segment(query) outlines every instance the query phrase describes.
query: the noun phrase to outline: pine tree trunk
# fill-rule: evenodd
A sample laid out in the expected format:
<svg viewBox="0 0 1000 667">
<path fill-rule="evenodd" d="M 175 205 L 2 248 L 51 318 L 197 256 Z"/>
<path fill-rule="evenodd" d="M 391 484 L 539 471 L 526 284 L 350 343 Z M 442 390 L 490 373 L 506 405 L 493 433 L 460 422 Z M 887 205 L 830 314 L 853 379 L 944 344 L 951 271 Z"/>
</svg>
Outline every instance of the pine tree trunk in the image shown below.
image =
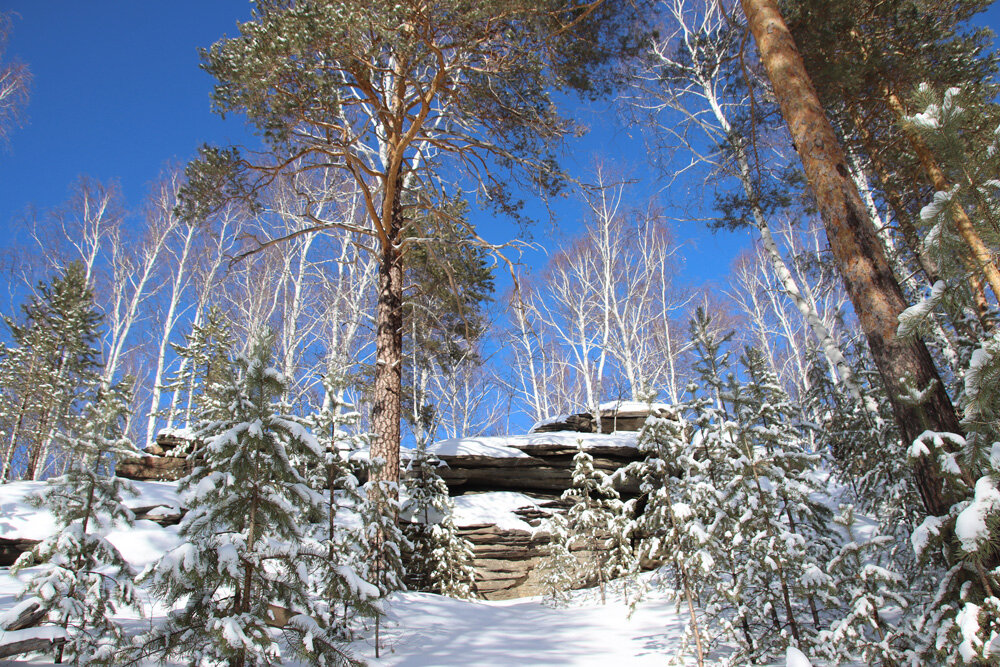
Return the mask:
<svg viewBox="0 0 1000 667">
<path fill-rule="evenodd" d="M 889 396 L 895 417 L 905 442 L 910 443 L 926 429 L 961 433 L 958 418 L 940 380 L 928 351 L 921 340 L 900 339 L 896 334 L 899 315 L 907 305 L 876 237 L 866 210 L 846 165 L 845 156 L 821 105 L 790 33 L 780 14 L 775 0 L 740 0 L 782 112 L 791 134 L 822 217 L 833 254 Z M 914 476 L 925 508 L 932 515 L 943 515 L 951 503 L 943 488 L 940 472 L 928 457 L 922 457 L 915 462 Z M 916 407 L 901 400 L 908 386 L 914 385 L 922 390 L 932 385 L 926 402 Z"/>
<path fill-rule="evenodd" d="M 994 261 L 993 256 L 960 203 L 952 199 L 950 209 L 956 230 L 968 247 L 975 265 L 975 269 L 983 273 L 996 298 L 1000 300 L 1000 271 Z M 930 182 L 937 191 L 948 192 L 952 186 L 935 159 L 926 143 L 911 129 L 906 129 L 905 133 L 910 144 L 917 156 Z M 905 110 L 899 97 L 886 86 L 886 100 L 901 122 L 905 117 Z"/>
<path fill-rule="evenodd" d="M 383 244 L 380 263 L 377 308 L 376 361 L 372 415 L 374 438 L 371 448 L 371 458 L 382 460 L 383 464 L 373 471 L 372 480 L 378 482 L 389 482 L 392 489 L 389 493 L 396 494 L 395 487 L 399 480 L 399 461 L 403 350 L 402 343 L 403 262 L 401 253 L 397 245 L 402 219 L 401 204 L 397 201 L 393 206 L 389 232 L 389 241 Z"/>
</svg>

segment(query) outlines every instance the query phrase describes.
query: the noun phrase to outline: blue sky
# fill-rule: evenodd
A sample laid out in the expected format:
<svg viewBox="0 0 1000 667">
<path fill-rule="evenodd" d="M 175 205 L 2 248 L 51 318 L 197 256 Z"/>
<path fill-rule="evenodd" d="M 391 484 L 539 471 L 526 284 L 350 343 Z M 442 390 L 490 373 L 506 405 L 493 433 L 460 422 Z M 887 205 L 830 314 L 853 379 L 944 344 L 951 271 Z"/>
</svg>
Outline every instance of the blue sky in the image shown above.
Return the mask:
<svg viewBox="0 0 1000 667">
<path fill-rule="evenodd" d="M 130 206 L 138 206 L 147 187 L 167 161 L 187 161 L 201 143 L 230 144 L 248 140 L 240 117 L 223 120 L 209 110 L 212 78 L 199 69 L 198 47 L 206 47 L 225 34 L 234 35 L 237 21 L 249 19 L 252 5 L 246 0 L 174 0 L 170 2 L 70 2 L 62 0 L 0 0 L 0 10 L 18 13 L 6 57 L 16 57 L 30 65 L 34 78 L 25 126 L 13 132 L 9 147 L 0 150 L 0 226 L 5 232 L 3 242 L 10 243 L 14 222 L 30 205 L 45 210 L 65 201 L 71 184 L 82 175 L 120 183 Z M 606 103 L 580 111 L 580 119 L 593 129 L 589 136 L 573 144 L 565 155 L 566 165 L 581 177 L 591 168 L 596 155 L 602 155 L 628 176 L 641 181 L 632 194 L 642 201 L 660 187 L 651 179 L 641 140 L 614 123 L 614 113 Z M 736 248 L 745 243 L 745 234 L 717 237 L 692 224 L 677 233 L 696 242 L 686 269 L 697 279 L 724 275 Z M 552 239 L 575 232 L 579 225 L 580 206 L 571 201 L 558 203 L 559 229 L 541 225 L 532 230 L 535 240 L 552 249 Z M 518 233 L 514 226 L 484 213 L 477 222 L 483 234 L 498 242 Z M 666 193 L 666 200 L 690 201 L 691 192 Z M 527 258 L 535 266 L 545 260 L 542 254 Z"/>
<path fill-rule="evenodd" d="M 248 140 L 240 117 L 224 120 L 210 112 L 211 77 L 199 69 L 198 47 L 206 47 L 225 34 L 234 35 L 237 21 L 249 19 L 252 6 L 248 0 L 173 0 L 169 2 L 132 2 L 44 0 L 0 0 L 0 10 L 18 13 L 6 57 L 15 56 L 28 64 L 35 76 L 25 126 L 13 132 L 9 147 L 0 150 L 0 228 L 6 232 L 1 243 L 9 243 L 13 222 L 31 206 L 44 209 L 59 205 L 67 197 L 70 185 L 81 175 L 120 182 L 130 206 L 138 206 L 145 189 L 168 161 L 187 161 L 201 143 L 230 144 Z M 564 164 L 582 178 L 599 154 L 639 182 L 632 193 L 638 206 L 658 190 L 668 213 L 680 214 L 672 206 L 697 209 L 701 197 L 696 184 L 683 183 L 663 192 L 651 173 L 641 140 L 616 124 L 613 111 L 603 104 L 579 110 L 580 119 L 592 128 L 592 133 L 569 148 Z M 746 233 L 710 234 L 701 224 L 688 222 L 676 230 L 678 238 L 687 242 L 684 276 L 695 281 L 723 281 L 735 254 L 749 242 Z M 534 229 L 535 240 L 552 249 L 557 238 L 578 229 L 580 208 L 572 202 L 560 203 L 558 229 L 543 225 Z M 503 240 L 517 233 L 514 227 L 485 213 L 476 220 L 483 234 L 492 240 Z M 994 27 L 1000 24 L 1000 12 L 993 6 L 983 20 Z M 540 255 L 528 259 L 532 265 L 544 261 Z"/>
</svg>

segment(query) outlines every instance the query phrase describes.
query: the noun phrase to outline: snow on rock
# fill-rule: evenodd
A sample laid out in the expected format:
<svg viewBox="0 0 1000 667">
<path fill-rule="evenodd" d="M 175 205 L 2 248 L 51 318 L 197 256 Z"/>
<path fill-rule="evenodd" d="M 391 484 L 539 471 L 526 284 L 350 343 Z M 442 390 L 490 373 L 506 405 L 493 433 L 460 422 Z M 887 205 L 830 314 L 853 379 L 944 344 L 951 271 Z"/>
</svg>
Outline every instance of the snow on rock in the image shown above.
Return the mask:
<svg viewBox="0 0 1000 667">
<path fill-rule="evenodd" d="M 567 431 L 553 432 L 521 435 L 450 439 L 439 441 L 429 447 L 428 451 L 442 457 L 473 456 L 486 456 L 494 458 L 504 458 L 508 457 L 521 458 L 527 457 L 531 449 L 551 446 L 575 448 L 581 445 L 585 450 L 602 448 L 637 447 L 637 432 L 617 432 L 610 434 L 584 433 Z"/>
<path fill-rule="evenodd" d="M 0 631 L 0 658 L 36 651 L 50 649 L 54 644 L 67 638 L 67 632 L 62 627 L 54 626 L 46 626 L 42 627 L 36 627 L 13 631 Z"/>
<path fill-rule="evenodd" d="M 43 482 L 11 482 L 0 485 L 0 537 L 40 540 L 57 532 L 57 525 L 51 513 L 46 510 L 33 508 L 25 503 L 26 497 L 44 486 Z"/>
<path fill-rule="evenodd" d="M 44 487 L 46 483 L 25 481 L 0 485 L 0 538 L 26 540 L 42 540 L 57 532 L 56 520 L 47 509 L 32 507 L 26 503 L 26 498 Z M 155 560 L 177 544 L 177 528 L 165 529 L 151 521 L 139 520 L 131 527 L 123 526 L 115 527 L 107 533 L 107 537 L 119 550 L 127 560 L 141 567 Z M 178 513 L 182 510 L 175 483 L 163 482 L 133 482 L 139 492 L 138 496 L 124 499 L 128 508 L 148 510 L 147 516 Z"/>
<path fill-rule="evenodd" d="M 649 403 L 640 401 L 622 400 L 617 401 L 608 401 L 600 404 L 599 409 L 602 413 L 607 412 L 630 413 L 652 413 L 664 411 L 667 412 L 673 412 L 673 406 L 663 403 Z"/>
<path fill-rule="evenodd" d="M 568 413 L 548 417 L 540 420 L 534 423 L 529 430 L 529 433 L 534 433 L 540 428 L 549 425 L 564 422 L 572 416 Z"/>
<path fill-rule="evenodd" d="M 182 428 L 174 428 L 168 427 L 162 429 L 157 432 L 157 439 L 164 438 L 172 438 L 182 440 L 190 440 L 194 439 L 194 431 L 191 429 L 186 427 Z"/>
<path fill-rule="evenodd" d="M 535 529 L 522 518 L 515 514 L 516 510 L 527 508 L 540 508 L 538 501 L 524 493 L 501 491 L 463 495 L 453 498 L 454 508 L 454 520 L 459 527 L 483 524 L 493 524 L 504 530 L 522 530 L 532 533 Z"/>
<path fill-rule="evenodd" d="M 529 456 L 523 452 L 508 446 L 506 442 L 509 438 L 495 437 L 482 437 L 480 438 L 456 438 L 439 441 L 428 447 L 428 451 L 438 456 L 456 457 L 461 456 L 476 456 L 494 458 L 523 458 Z M 410 451 L 405 451 L 402 455 L 408 455 Z"/>
</svg>

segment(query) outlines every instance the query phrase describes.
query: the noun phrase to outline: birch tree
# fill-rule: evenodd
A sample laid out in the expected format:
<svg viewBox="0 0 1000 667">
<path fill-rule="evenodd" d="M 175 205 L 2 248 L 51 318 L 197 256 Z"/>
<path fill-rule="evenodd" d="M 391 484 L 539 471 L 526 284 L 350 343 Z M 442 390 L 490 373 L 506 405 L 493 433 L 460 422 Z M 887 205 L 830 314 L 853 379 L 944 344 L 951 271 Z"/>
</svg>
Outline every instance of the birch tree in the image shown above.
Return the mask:
<svg viewBox="0 0 1000 667">
<path fill-rule="evenodd" d="M 0 141 L 7 140 L 11 131 L 22 123 L 23 108 L 27 105 L 32 77 L 30 70 L 25 64 L 16 59 L 9 60 L 3 59 L 12 26 L 12 13 L 4 12 L 0 14 Z"/>
<path fill-rule="evenodd" d="M 720 1 L 665 0 L 664 8 L 674 32 L 654 43 L 649 53 L 647 69 L 640 74 L 641 88 L 645 95 L 633 102 L 658 120 L 657 128 L 682 145 L 691 156 L 692 164 L 704 163 L 724 177 L 735 178 L 747 202 L 749 213 L 748 221 L 757 231 L 761 247 L 769 261 L 778 286 L 799 312 L 838 376 L 859 399 L 862 393 L 841 348 L 814 306 L 808 282 L 797 281 L 783 257 L 773 231 L 775 224 L 765 209 L 765 195 L 752 163 L 757 147 L 734 123 L 740 114 L 755 113 L 753 91 L 747 86 L 733 85 L 739 74 L 736 53 L 740 45 L 741 32 L 731 23 Z M 666 111 L 676 112 L 682 121 L 681 125 L 671 125 Z"/>
</svg>

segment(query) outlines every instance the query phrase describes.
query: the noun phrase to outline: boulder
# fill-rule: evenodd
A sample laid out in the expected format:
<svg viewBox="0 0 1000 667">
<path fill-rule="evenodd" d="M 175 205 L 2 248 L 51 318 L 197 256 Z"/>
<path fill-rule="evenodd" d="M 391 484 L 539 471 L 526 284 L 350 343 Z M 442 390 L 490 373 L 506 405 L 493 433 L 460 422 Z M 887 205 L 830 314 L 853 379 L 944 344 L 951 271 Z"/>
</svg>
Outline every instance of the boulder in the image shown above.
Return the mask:
<svg viewBox="0 0 1000 667">
<path fill-rule="evenodd" d="M 141 481 L 175 481 L 189 474 L 192 468 L 191 463 L 185 458 L 168 456 L 146 455 L 148 456 L 124 458 L 116 465 L 116 472 L 120 477 Z"/>
<path fill-rule="evenodd" d="M 21 538 L 10 538 L 0 537 L 0 567 L 7 567 L 12 565 L 22 553 L 29 551 L 40 542 L 40 540 Z"/>
<path fill-rule="evenodd" d="M 186 455 L 193 447 L 194 442 L 189 431 L 182 429 L 163 429 L 156 435 L 156 441 L 144 449 L 144 456 L 124 458 L 117 464 L 116 471 L 119 476 L 139 481 L 175 481 L 189 474 L 193 467 Z"/>
</svg>

